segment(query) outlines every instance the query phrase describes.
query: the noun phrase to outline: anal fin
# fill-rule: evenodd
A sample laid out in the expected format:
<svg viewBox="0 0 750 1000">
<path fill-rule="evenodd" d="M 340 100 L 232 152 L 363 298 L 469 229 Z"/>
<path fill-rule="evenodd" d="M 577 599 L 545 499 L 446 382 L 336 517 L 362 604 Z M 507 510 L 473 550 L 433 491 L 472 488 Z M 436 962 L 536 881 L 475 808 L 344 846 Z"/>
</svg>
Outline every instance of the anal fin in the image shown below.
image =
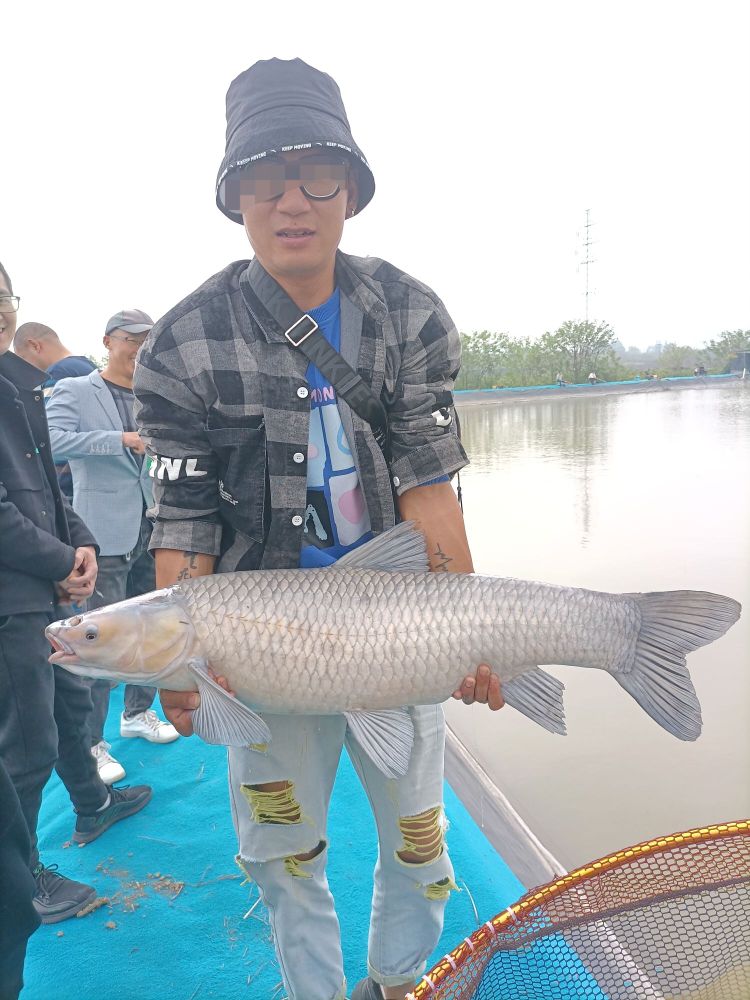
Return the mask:
<svg viewBox="0 0 750 1000">
<path fill-rule="evenodd" d="M 210 677 L 205 662 L 191 661 L 188 667 L 197 684 L 200 697 L 200 706 L 193 713 L 193 727 L 196 734 L 207 743 L 238 747 L 245 747 L 251 744 L 261 744 L 270 742 L 271 734 L 266 724 L 258 714 L 235 698 Z"/>
<path fill-rule="evenodd" d="M 556 678 L 537 667 L 531 667 L 525 672 L 502 684 L 502 694 L 505 702 L 550 732 L 564 736 L 566 732 L 563 698 L 564 685 Z"/>
<path fill-rule="evenodd" d="M 386 777 L 393 778 L 401 777 L 407 772 L 414 739 L 414 731 L 411 717 L 406 709 L 389 709 L 378 711 L 354 711 L 345 713 L 348 725 L 356 741 L 375 765 Z"/>
</svg>

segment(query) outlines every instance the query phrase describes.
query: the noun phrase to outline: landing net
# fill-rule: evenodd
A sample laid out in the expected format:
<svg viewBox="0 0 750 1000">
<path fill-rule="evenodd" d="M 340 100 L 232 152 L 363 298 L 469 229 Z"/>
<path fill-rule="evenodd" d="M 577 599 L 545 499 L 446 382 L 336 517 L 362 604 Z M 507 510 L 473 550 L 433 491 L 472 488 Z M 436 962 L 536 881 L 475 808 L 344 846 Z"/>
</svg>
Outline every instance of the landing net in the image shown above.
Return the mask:
<svg viewBox="0 0 750 1000">
<path fill-rule="evenodd" d="M 750 1000 L 750 820 L 701 828 L 644 843 L 604 858 L 526 894 L 521 900 L 483 925 L 425 975 L 410 996 L 414 1000 L 654 1000 Z"/>
</svg>

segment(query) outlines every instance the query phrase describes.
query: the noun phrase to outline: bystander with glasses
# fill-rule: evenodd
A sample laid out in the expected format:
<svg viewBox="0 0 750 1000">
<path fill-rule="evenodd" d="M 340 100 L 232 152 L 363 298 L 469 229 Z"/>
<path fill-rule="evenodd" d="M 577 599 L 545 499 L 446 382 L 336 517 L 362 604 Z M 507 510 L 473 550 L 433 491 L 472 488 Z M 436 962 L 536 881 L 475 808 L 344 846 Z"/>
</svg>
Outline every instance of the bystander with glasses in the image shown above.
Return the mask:
<svg viewBox="0 0 750 1000">
<path fill-rule="evenodd" d="M 55 923 L 76 915 L 97 896 L 94 887 L 62 876 L 55 865 L 47 867 L 39 859 L 36 831 L 43 790 L 54 766 L 67 789 L 77 814 L 72 840 L 80 846 L 94 841 L 115 823 L 141 810 L 152 797 L 149 786 L 108 789 L 99 777 L 90 749 L 89 724 L 92 708 L 89 688 L 81 679 L 49 662 L 50 647 L 44 633 L 59 600 L 81 601 L 92 595 L 97 574 L 97 546 L 93 534 L 65 501 L 60 490 L 53 462 L 38 369 L 9 351 L 15 331 L 19 303 L 6 270 L 0 265 L 0 450 L 0 714 L 0 757 L 15 789 L 30 838 L 29 867 L 35 882 L 33 904 L 42 923 Z"/>
</svg>

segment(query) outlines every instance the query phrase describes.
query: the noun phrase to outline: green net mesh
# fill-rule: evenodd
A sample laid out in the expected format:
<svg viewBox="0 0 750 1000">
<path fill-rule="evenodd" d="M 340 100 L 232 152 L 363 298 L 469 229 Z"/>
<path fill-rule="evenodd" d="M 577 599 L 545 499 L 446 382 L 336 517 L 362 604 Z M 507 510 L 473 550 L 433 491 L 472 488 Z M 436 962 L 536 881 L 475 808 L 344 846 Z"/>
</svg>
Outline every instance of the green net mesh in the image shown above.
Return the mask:
<svg viewBox="0 0 750 1000">
<path fill-rule="evenodd" d="M 750 1000 L 750 820 L 689 831 L 639 845 L 593 863 L 531 892 L 473 933 L 423 977 L 410 997 L 417 1000 L 580 1000 Z"/>
</svg>

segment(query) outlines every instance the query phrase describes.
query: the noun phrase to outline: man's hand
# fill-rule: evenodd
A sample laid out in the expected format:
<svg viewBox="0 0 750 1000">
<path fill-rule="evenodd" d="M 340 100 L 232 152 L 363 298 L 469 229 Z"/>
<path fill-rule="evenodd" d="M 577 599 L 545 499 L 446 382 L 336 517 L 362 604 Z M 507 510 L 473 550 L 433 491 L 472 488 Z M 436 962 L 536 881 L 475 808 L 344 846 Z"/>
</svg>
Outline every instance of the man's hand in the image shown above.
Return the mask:
<svg viewBox="0 0 750 1000">
<path fill-rule="evenodd" d="M 88 598 L 93 594 L 98 568 L 95 550 L 92 546 L 83 546 L 76 549 L 73 568 L 67 578 L 57 583 L 60 591 L 72 601 Z"/>
<path fill-rule="evenodd" d="M 453 699 L 461 700 L 468 705 L 475 703 L 487 704 L 491 710 L 496 711 L 505 705 L 498 676 L 492 672 L 490 667 L 486 664 L 480 664 L 475 676 L 467 675 L 464 679 L 460 688 L 453 692 Z"/>
<path fill-rule="evenodd" d="M 168 720 L 182 736 L 189 736 L 193 734 L 192 716 L 193 712 L 200 704 L 200 697 L 197 692 L 163 690 L 159 692 L 162 707 L 165 715 Z"/>
<path fill-rule="evenodd" d="M 213 573 L 215 556 L 197 552 L 166 549 L 157 549 L 154 554 L 156 577 L 156 585 L 159 589 L 169 587 L 184 580 L 196 578 Z M 191 736 L 193 732 L 192 712 L 201 705 L 198 692 L 162 690 L 160 694 L 161 703 L 167 718 L 182 736 Z M 211 676 L 225 689 L 230 690 L 224 677 L 215 677 L 212 672 Z"/>
<path fill-rule="evenodd" d="M 123 446 L 137 454 L 145 454 L 145 447 L 144 443 L 137 432 L 124 432 L 122 435 L 122 440 Z"/>
<path fill-rule="evenodd" d="M 191 736 L 194 732 L 192 720 L 193 711 L 200 706 L 200 697 L 197 692 L 187 691 L 160 690 L 160 699 L 166 717 L 182 736 Z M 225 690 L 234 696 L 225 677 L 215 675 L 210 671 L 211 677 Z"/>
</svg>

